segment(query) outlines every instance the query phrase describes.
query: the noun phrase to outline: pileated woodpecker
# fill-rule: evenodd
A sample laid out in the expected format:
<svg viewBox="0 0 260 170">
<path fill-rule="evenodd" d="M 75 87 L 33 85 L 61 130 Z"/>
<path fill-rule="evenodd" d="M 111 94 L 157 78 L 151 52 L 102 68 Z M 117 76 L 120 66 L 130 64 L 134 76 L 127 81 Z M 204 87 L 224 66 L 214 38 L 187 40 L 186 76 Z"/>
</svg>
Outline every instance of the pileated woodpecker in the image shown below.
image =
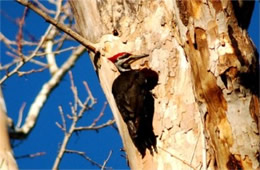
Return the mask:
<svg viewBox="0 0 260 170">
<path fill-rule="evenodd" d="M 156 145 L 156 137 L 153 131 L 152 123 L 153 119 L 154 109 L 154 99 L 151 90 L 157 85 L 158 77 L 157 73 L 151 69 L 133 70 L 130 65 L 135 61 L 144 57 L 146 57 L 149 55 L 142 55 L 136 56 L 129 53 L 124 52 L 113 56 L 109 60 L 114 63 L 120 73 L 120 74 L 114 81 L 112 87 L 112 91 L 118 108 L 124 121 L 127 125 L 129 133 L 133 142 L 143 157 L 145 156 L 146 149 L 149 149 L 150 153 L 153 154 L 153 150 L 157 152 Z"/>
</svg>

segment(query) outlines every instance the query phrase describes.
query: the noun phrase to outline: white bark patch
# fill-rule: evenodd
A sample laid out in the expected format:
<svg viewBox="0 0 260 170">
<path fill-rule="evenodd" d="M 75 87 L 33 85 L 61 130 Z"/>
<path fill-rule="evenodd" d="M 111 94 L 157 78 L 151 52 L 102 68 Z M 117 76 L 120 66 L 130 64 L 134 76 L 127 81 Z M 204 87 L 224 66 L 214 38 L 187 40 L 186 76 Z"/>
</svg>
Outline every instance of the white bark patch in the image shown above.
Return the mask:
<svg viewBox="0 0 260 170">
<path fill-rule="evenodd" d="M 209 5 L 203 4 L 201 6 L 201 16 L 202 16 L 204 17 L 200 17 L 196 19 L 195 17 L 194 20 L 194 25 L 195 27 L 199 27 L 205 30 L 207 30 L 208 23 L 212 20 L 212 15 L 210 10 L 208 6 Z"/>
<path fill-rule="evenodd" d="M 232 132 L 234 140 L 233 146 L 229 150 L 234 154 L 242 155 L 241 156 L 243 160 L 247 155 L 250 158 L 253 164 L 253 168 L 257 168 L 259 165 L 259 163 L 255 156 L 258 153 L 255 153 L 260 146 L 260 138 L 256 136 L 258 131 L 256 123 L 252 118 L 252 117 L 248 115 L 242 113 L 248 112 L 250 101 L 251 96 L 239 97 L 234 92 L 230 95 L 225 96 L 225 98 L 229 100 L 227 100 L 228 104 L 227 116 L 232 128 Z"/>
<path fill-rule="evenodd" d="M 218 27 L 218 30 L 219 34 L 226 33 L 227 33 L 227 27 L 226 22 L 227 24 L 226 18 L 224 12 L 221 12 L 216 15 L 216 19 Z"/>
<path fill-rule="evenodd" d="M 154 70 L 158 72 L 160 72 L 160 74 L 158 84 L 163 85 L 165 85 L 168 79 L 168 67 L 167 69 L 169 53 L 167 50 L 157 49 L 155 49 L 152 54 L 153 58 L 152 56 L 151 65 L 152 65 Z M 162 70 L 163 70 L 163 72 L 159 71 Z M 160 62 L 157 61 L 160 60 Z"/>
<path fill-rule="evenodd" d="M 216 49 L 219 56 L 221 56 L 227 54 L 233 54 L 234 52 L 234 50 L 232 46 L 225 37 L 224 39 L 223 37 L 221 44 L 217 44 Z"/>
</svg>

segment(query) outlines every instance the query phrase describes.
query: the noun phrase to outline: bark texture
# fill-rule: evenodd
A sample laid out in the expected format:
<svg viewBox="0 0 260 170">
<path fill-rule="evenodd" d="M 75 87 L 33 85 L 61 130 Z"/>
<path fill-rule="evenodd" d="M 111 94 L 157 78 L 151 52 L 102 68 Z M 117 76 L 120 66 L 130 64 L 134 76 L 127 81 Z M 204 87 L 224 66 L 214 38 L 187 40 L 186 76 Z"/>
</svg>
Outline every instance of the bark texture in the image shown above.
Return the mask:
<svg viewBox="0 0 260 170">
<path fill-rule="evenodd" d="M 260 146 L 259 129 L 259 111 L 258 54 L 246 31 L 239 26 L 230 0 L 217 1 L 213 0 L 206 1 L 200 0 L 195 1 L 191 0 L 180 1 L 170 0 L 156 1 L 134 0 L 105 0 L 77 1 L 71 0 L 70 3 L 74 13 L 79 33 L 92 42 L 100 53 L 95 55 L 91 54 L 91 57 L 103 88 L 116 120 L 129 161 L 131 169 L 198 169 L 202 168 L 237 169 L 243 168 L 255 169 L 259 168 L 259 150 Z M 159 81 L 153 92 L 155 96 L 155 108 L 153 125 L 157 140 L 158 153 L 153 156 L 147 151 L 143 160 L 130 139 L 126 126 L 116 107 L 111 90 L 112 83 L 118 73 L 113 65 L 106 59 L 120 52 L 129 52 L 135 54 L 149 54 L 148 59 L 144 59 L 134 64 L 134 68 L 148 67 L 155 71 L 159 74 Z"/>
<path fill-rule="evenodd" d="M 18 168 L 18 167 L 15 160 L 9 138 L 8 129 L 8 119 L 6 113 L 6 108 L 4 100 L 3 101 L 4 97 L 3 96 L 1 86 L 0 88 L 0 170 L 17 170 Z"/>
</svg>

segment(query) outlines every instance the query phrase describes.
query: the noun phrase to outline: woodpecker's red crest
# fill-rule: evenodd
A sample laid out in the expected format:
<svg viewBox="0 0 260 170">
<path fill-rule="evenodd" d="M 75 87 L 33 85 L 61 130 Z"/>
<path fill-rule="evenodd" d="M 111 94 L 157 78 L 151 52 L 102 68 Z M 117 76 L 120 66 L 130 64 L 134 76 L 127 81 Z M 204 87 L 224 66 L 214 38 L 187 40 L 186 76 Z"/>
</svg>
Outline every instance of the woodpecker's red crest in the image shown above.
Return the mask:
<svg viewBox="0 0 260 170">
<path fill-rule="evenodd" d="M 145 57 L 149 56 L 147 54 L 143 55 L 133 55 L 129 53 L 125 52 L 120 52 L 122 53 L 119 53 L 109 58 L 108 59 L 115 64 L 115 65 L 120 72 L 130 71 L 131 69 L 131 64 L 135 61 L 144 57 Z"/>
</svg>

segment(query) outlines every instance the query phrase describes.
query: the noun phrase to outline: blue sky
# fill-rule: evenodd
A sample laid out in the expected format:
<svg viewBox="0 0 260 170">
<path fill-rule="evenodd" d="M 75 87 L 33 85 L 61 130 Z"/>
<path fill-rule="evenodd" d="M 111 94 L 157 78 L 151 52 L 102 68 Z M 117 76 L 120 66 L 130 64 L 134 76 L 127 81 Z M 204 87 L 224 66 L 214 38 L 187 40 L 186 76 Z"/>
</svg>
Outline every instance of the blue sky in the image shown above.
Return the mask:
<svg viewBox="0 0 260 170">
<path fill-rule="evenodd" d="M 59 146 L 63 139 L 63 132 L 54 123 L 58 121 L 61 124 L 61 118 L 59 113 L 58 106 L 62 105 L 64 112 L 68 114 L 70 110 L 69 102 L 73 102 L 73 95 L 70 89 L 70 80 L 67 74 L 58 87 L 53 92 L 41 112 L 37 125 L 27 139 L 14 148 L 15 155 L 18 156 L 40 152 L 46 152 L 46 155 L 37 157 L 32 159 L 18 159 L 19 168 L 31 168 L 29 169 L 43 168 L 47 169 L 51 168 L 57 155 Z M 128 168 L 125 158 L 121 156 L 125 154 L 120 150 L 123 146 L 118 132 L 112 127 L 107 127 L 98 132 L 94 131 L 86 131 L 73 136 L 72 140 L 70 141 L 68 149 L 83 151 L 88 156 L 98 163 L 102 164 L 112 149 L 113 152 L 107 166 L 115 168 Z M 24 102 L 26 102 L 24 113 L 28 112 L 30 105 L 41 88 L 42 84 L 50 78 L 48 70 L 38 74 L 33 74 L 22 77 L 15 75 L 9 79 L 4 84 L 3 89 L 9 116 L 17 120 L 19 110 Z M 81 81 L 87 81 L 94 96 L 98 102 L 91 111 L 87 112 L 83 119 L 80 121 L 80 125 L 90 125 L 100 112 L 106 99 L 100 86 L 95 72 L 86 52 L 77 62 L 72 71 L 75 83 L 78 87 L 79 95 L 83 102 L 87 94 Z M 26 20 L 25 30 L 31 34 L 38 38 L 43 34 L 48 24 L 34 13 L 31 10 Z M 76 155 L 67 154 L 62 161 L 60 168 L 96 168 L 80 156 Z M 21 16 L 24 8 L 17 3 L 10 1 L 1 1 L 1 11 L 4 12 L 14 19 Z M 17 26 L 1 14 L 1 32 L 9 38 L 14 40 L 18 30 Z M 1 42 L 1 63 L 6 63 L 12 59 L 5 54 L 6 48 Z M 113 118 L 110 108 L 107 107 L 99 125 Z M 61 65 L 72 52 L 67 52 L 57 56 L 58 65 Z M 21 70 L 31 70 L 35 65 L 28 64 Z M 73 45 L 77 47 L 78 43 L 67 43 L 65 46 Z M 25 38 L 29 37 L 25 33 Z M 19 143 L 16 140 L 15 144 Z"/>
<path fill-rule="evenodd" d="M 14 150 L 16 156 L 20 156 L 28 154 L 32 154 L 38 152 L 46 152 L 46 155 L 30 159 L 26 158 L 22 159 L 18 159 L 18 164 L 21 169 L 36 169 L 40 168 L 49 169 L 51 168 L 57 155 L 59 144 L 63 139 L 63 133 L 55 124 L 56 121 L 61 122 L 58 106 L 62 105 L 65 113 L 70 113 L 70 109 L 69 102 L 73 102 L 73 95 L 70 89 L 70 82 L 67 74 L 59 86 L 53 92 L 47 102 L 42 111 L 37 125 L 27 139 L 21 142 Z M 113 127 L 108 127 L 97 132 L 93 131 L 86 131 L 73 136 L 69 144 L 68 149 L 84 151 L 88 156 L 97 162 L 102 164 L 107 157 L 110 150 L 114 151 L 107 165 L 116 169 L 128 169 L 125 158 L 123 157 L 124 153 L 120 150 L 122 146 L 121 140 L 117 131 Z M 41 88 L 42 84 L 50 78 L 49 73 L 47 70 L 39 74 L 33 74 L 22 77 L 14 76 L 8 79 L 4 84 L 3 89 L 9 116 L 17 120 L 19 110 L 24 102 L 26 102 L 24 113 L 28 112 L 30 105 Z M 98 102 L 91 111 L 87 112 L 79 125 L 89 125 L 97 117 L 101 110 L 106 99 L 100 86 L 95 72 L 87 54 L 84 54 L 77 62 L 72 70 L 74 77 L 75 83 L 78 87 L 80 99 L 84 100 L 87 94 L 81 81 L 87 81 L 92 91 L 95 98 L 97 98 Z M 38 39 L 44 32 L 48 24 L 37 15 L 36 16 L 31 10 L 26 20 L 25 29 Z M 74 169 L 79 168 L 91 169 L 96 168 L 80 156 L 67 154 L 62 161 L 60 168 Z M 21 16 L 24 8 L 20 5 L 12 1 L 0 1 L 1 12 L 5 12 L 9 16 L 14 19 Z M 249 33 L 259 51 L 259 3 L 256 3 L 255 10 L 250 24 Z M 1 14 L 1 19 L 0 26 L 1 32 L 11 39 L 15 39 L 18 29 L 16 25 Z M 1 63 L 6 63 L 12 59 L 5 54 L 6 48 L 1 42 Z M 105 114 L 100 123 L 104 123 L 113 117 L 109 107 L 105 110 Z M 59 66 L 65 61 L 71 52 L 67 52 L 57 56 Z M 34 68 L 28 64 L 22 70 L 28 70 Z M 76 45 L 78 44 L 70 42 L 65 46 Z"/>
</svg>

